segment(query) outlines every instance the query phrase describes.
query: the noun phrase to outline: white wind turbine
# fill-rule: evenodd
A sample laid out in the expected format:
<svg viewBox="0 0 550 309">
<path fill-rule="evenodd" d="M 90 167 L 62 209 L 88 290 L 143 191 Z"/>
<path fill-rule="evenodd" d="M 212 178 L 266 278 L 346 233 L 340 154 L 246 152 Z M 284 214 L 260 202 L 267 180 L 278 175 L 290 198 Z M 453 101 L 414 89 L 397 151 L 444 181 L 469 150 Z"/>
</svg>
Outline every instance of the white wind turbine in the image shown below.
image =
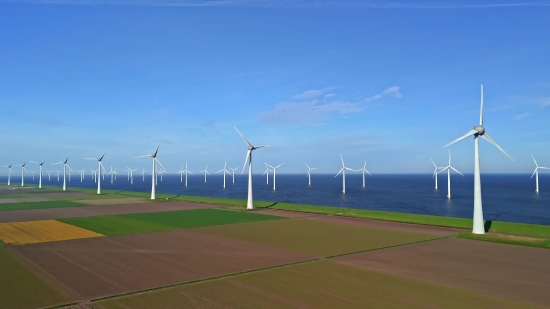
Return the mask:
<svg viewBox="0 0 550 309">
<path fill-rule="evenodd" d="M 247 205 L 247 209 L 252 209 L 254 208 L 253 203 L 252 180 L 252 152 L 257 149 L 264 148 L 270 146 L 256 146 L 258 147 L 253 146 L 248 141 L 235 126 L 234 127 L 237 132 L 242 138 L 246 143 L 248 146 L 247 154 L 245 159 L 245 163 L 242 170 L 241 174 L 243 174 L 245 168 L 248 161 L 249 168 L 248 183 L 248 192 Z"/>
<path fill-rule="evenodd" d="M 449 149 L 449 165 L 445 167 L 442 167 L 442 170 L 437 173 L 443 173 L 441 172 L 447 171 L 448 177 L 448 194 L 447 196 L 450 200 L 451 196 L 451 188 L 450 173 L 451 169 L 464 177 L 464 175 L 457 170 L 451 166 L 451 153 Z"/>
<path fill-rule="evenodd" d="M 113 184 L 114 180 L 114 175 L 115 177 L 116 170 L 113 170 L 112 165 L 110 168 L 110 172 L 108 173 L 111 177 L 110 176 L 111 180 L 111 184 Z"/>
<path fill-rule="evenodd" d="M 22 176 L 21 185 L 23 188 L 24 184 L 24 173 L 25 173 L 29 174 L 28 173 L 25 167 L 26 163 L 27 162 L 23 163 L 24 164 L 20 165 L 22 168 Z"/>
<path fill-rule="evenodd" d="M 438 187 L 438 171 L 444 167 L 437 167 L 437 166 L 431 158 L 430 159 L 433 164 L 435 169 L 434 170 L 433 177 L 431 178 L 435 178 L 435 188 L 437 191 Z"/>
<path fill-rule="evenodd" d="M 230 173 L 227 169 L 227 161 L 225 161 L 223 169 L 220 170 L 215 173 L 223 172 L 223 188 L 227 187 L 226 186 L 226 174 L 230 174 Z"/>
<path fill-rule="evenodd" d="M 239 169 L 237 168 L 239 167 L 235 168 L 228 168 L 232 170 L 232 183 L 234 184 L 235 183 L 234 180 L 234 176 L 235 170 Z"/>
<path fill-rule="evenodd" d="M 101 172 L 106 170 L 105 169 L 102 163 L 102 161 L 106 153 L 104 153 L 101 157 L 97 158 L 86 158 L 84 159 L 90 160 L 94 160 L 98 161 L 98 169 L 96 173 L 96 178 L 98 186 L 97 193 L 97 194 L 101 194 Z"/>
<path fill-rule="evenodd" d="M 186 162 L 184 171 L 183 169 L 183 165 L 182 168 L 182 174 L 185 174 L 185 185 L 187 188 L 188 182 L 188 174 L 194 175 L 193 174 L 193 173 L 188 170 L 187 166 L 187 162 Z"/>
<path fill-rule="evenodd" d="M 78 170 L 76 171 L 80 173 L 80 179 L 81 183 L 83 182 L 84 178 L 85 169 L 81 170 Z"/>
<path fill-rule="evenodd" d="M 146 172 L 142 167 L 142 176 L 144 182 L 145 180 L 145 176 Z"/>
<path fill-rule="evenodd" d="M 481 99 L 480 118 L 479 125 L 474 127 L 474 128 L 464 135 L 444 146 L 446 147 L 471 136 L 474 136 L 474 201 L 473 224 L 473 229 L 472 233 L 477 234 L 485 234 L 484 222 L 482 204 L 482 202 L 480 172 L 479 145 L 479 137 L 483 138 L 492 144 L 513 161 L 513 160 L 491 137 L 487 134 L 483 125 L 484 95 L 483 88 L 483 84 L 481 84 Z"/>
<path fill-rule="evenodd" d="M 269 173 L 271 170 L 270 171 L 269 166 L 268 164 L 264 162 L 264 163 L 266 167 L 266 169 L 262 175 L 266 175 L 266 184 L 269 184 Z"/>
<path fill-rule="evenodd" d="M 545 169 L 550 170 L 550 168 L 546 167 L 544 167 L 538 166 L 537 162 L 536 161 L 532 155 L 531 155 L 533 159 L 536 166 L 535 170 L 531 178 L 532 180 L 533 176 L 536 176 L 536 190 L 535 190 L 538 194 L 539 190 L 539 185 L 538 170 L 541 169 Z"/>
<path fill-rule="evenodd" d="M 61 172 L 56 169 L 57 177 L 59 183 L 60 180 L 60 174 Z"/>
<path fill-rule="evenodd" d="M 363 167 L 364 168 L 362 168 L 356 171 L 362 171 L 362 177 L 363 183 L 363 187 L 365 187 L 365 173 L 370 174 L 368 175 L 372 176 L 368 170 L 366 168 L 366 160 Z"/>
<path fill-rule="evenodd" d="M 35 177 L 36 172 L 37 171 L 31 171 L 32 177 L 33 182 Z"/>
<path fill-rule="evenodd" d="M 276 190 L 276 169 L 282 166 L 285 163 L 283 163 L 279 164 L 280 165 L 274 167 L 268 164 L 265 164 L 268 166 L 272 168 L 273 174 L 273 190 Z"/>
<path fill-rule="evenodd" d="M 164 168 L 160 162 L 157 158 L 158 151 L 160 146 L 160 142 L 156 150 L 153 154 L 140 156 L 136 157 L 137 158 L 147 157 L 151 157 L 153 162 L 152 163 L 152 183 L 151 198 L 152 200 L 156 199 L 156 180 L 157 168 L 156 166 L 157 162 L 160 166 L 160 167 Z"/>
<path fill-rule="evenodd" d="M 341 191 L 345 194 L 346 193 L 345 188 L 345 171 L 348 170 L 353 171 L 357 171 L 346 167 L 345 166 L 344 161 L 342 155 L 340 154 L 343 167 L 342 168 L 335 177 L 336 178 L 341 172 L 343 176 L 343 191 Z"/>
<path fill-rule="evenodd" d="M 48 175 L 48 181 L 51 181 L 51 175 L 52 171 L 46 171 L 46 172 Z"/>
<path fill-rule="evenodd" d="M 8 165 L 10 166 L 3 166 L 1 167 L 8 168 L 8 187 L 11 183 L 11 174 L 13 173 L 11 168 L 12 166 L 12 164 Z"/>
<path fill-rule="evenodd" d="M 308 185 L 311 185 L 311 171 L 318 169 L 316 168 L 310 168 L 308 164 L 306 163 L 305 163 L 308 169 L 307 175 L 308 177 Z"/>
<path fill-rule="evenodd" d="M 32 161 L 31 162 L 39 165 L 39 188 L 42 188 L 42 182 L 43 168 L 43 164 L 48 160 L 46 160 L 42 162 L 41 163 Z M 49 171 L 48 173 L 48 181 L 49 179 Z"/>
<path fill-rule="evenodd" d="M 138 169 L 131 169 L 127 167 L 127 172 L 128 170 L 130 183 L 132 186 L 133 182 L 133 172 L 137 170 Z"/>
<path fill-rule="evenodd" d="M 52 165 L 63 164 L 63 191 L 66 191 L 66 181 L 67 169 L 68 167 L 71 171 L 73 169 L 67 164 L 68 160 L 68 155 L 66 159 L 66 160 L 52 164 Z M 58 176 L 59 178 L 59 175 Z"/>
<path fill-rule="evenodd" d="M 207 172 L 208 164 L 205 169 L 199 172 L 204 172 L 204 174 L 205 184 L 207 181 L 207 174 L 210 175 L 208 171 Z"/>
</svg>

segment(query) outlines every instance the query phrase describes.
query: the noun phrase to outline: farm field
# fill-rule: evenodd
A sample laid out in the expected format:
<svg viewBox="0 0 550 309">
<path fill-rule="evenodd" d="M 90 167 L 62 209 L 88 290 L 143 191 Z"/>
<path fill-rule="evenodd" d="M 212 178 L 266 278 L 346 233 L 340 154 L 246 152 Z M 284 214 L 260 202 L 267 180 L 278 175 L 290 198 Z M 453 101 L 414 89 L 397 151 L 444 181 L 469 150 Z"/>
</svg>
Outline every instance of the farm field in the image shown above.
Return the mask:
<svg viewBox="0 0 550 309">
<path fill-rule="evenodd" d="M 74 199 L 77 201 L 84 204 L 91 205 L 108 205 L 127 204 L 148 203 L 152 201 L 149 199 L 137 197 L 121 197 L 119 198 L 106 198 L 84 199 Z M 81 197 L 83 196 L 78 196 Z"/>
<path fill-rule="evenodd" d="M 302 264 L 227 278 L 192 284 L 130 296 L 90 303 L 90 307 L 97 309 L 133 308 L 137 309 L 160 308 L 181 308 L 182 304 L 187 308 L 318 308 L 324 309 L 343 308 L 459 308 L 536 308 L 526 304 L 428 283 L 412 279 L 390 275 L 325 261 Z"/>
<path fill-rule="evenodd" d="M 43 220 L 39 221 L 20 222 L 6 223 L 0 223 L 0 239 L 5 243 L 11 245 L 17 245 L 38 243 L 55 241 L 79 239 L 84 238 L 98 237 L 105 236 L 100 234 L 54 220 Z"/>
<path fill-rule="evenodd" d="M 434 235 L 415 233 L 407 233 L 396 231 L 355 226 L 329 222 L 321 222 L 297 218 L 291 219 L 222 226 L 215 226 L 196 229 L 196 231 L 203 233 L 228 237 L 259 243 L 295 251 L 322 256 L 329 256 L 375 249 L 428 240 L 439 237 Z"/>
<path fill-rule="evenodd" d="M 38 275 L 26 265 L 19 260 L 5 248 L 0 248 L 0 273 L 2 277 L 0 281 L 0 308 L 19 309 L 23 309 L 36 308 L 54 305 L 67 302 L 68 296 L 53 283 Z"/>
<path fill-rule="evenodd" d="M 87 299 L 201 279 L 306 260 L 314 257 L 309 255 L 229 238 L 198 233 L 191 230 L 174 231 L 87 239 L 77 241 L 44 243 L 30 246 L 15 246 L 7 248 L 19 255 L 23 259 L 31 263 L 54 280 L 61 283 L 64 288 L 72 293 L 74 299 Z"/>
<path fill-rule="evenodd" d="M 162 212 L 132 214 L 111 216 L 60 219 L 61 222 L 73 225 L 99 233 L 110 236 L 178 229 L 217 225 L 234 224 L 248 222 L 283 219 L 279 217 L 252 213 L 213 209 L 202 209 Z"/>
<path fill-rule="evenodd" d="M 78 207 L 85 206 L 85 204 L 69 201 L 63 201 L 61 200 L 55 201 L 48 200 L 50 201 L 30 202 L 26 202 L 24 201 L 20 202 L 4 203 L 0 203 L 0 211 L 22 210 L 31 209 L 57 208 L 74 207 Z"/>
</svg>

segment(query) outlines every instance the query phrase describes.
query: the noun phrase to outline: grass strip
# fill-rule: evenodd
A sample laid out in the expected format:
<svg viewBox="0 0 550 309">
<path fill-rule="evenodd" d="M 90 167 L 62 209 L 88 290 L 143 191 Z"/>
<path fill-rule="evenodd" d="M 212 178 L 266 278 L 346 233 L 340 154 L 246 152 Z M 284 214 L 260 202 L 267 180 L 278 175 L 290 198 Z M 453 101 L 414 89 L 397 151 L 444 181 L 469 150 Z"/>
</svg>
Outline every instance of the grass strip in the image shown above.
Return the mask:
<svg viewBox="0 0 550 309">
<path fill-rule="evenodd" d="M 2 247 L 6 245 L 1 239 L 0 242 L 0 247 Z"/>
<path fill-rule="evenodd" d="M 527 239 L 513 239 L 506 237 L 502 237 L 502 235 L 490 233 L 485 234 L 481 235 L 477 234 L 473 234 L 469 232 L 464 232 L 466 233 L 461 233 L 457 235 L 458 238 L 475 240 L 495 242 L 509 244 L 528 246 L 535 247 L 546 248 L 550 248 L 550 239 L 531 239 L 533 240 Z"/>
<path fill-rule="evenodd" d="M 56 208 L 77 207 L 88 206 L 81 203 L 70 201 L 44 201 L 42 202 L 35 202 L 13 203 L 8 203 L 0 204 L 0 211 L 23 210 L 35 209 Z"/>
</svg>

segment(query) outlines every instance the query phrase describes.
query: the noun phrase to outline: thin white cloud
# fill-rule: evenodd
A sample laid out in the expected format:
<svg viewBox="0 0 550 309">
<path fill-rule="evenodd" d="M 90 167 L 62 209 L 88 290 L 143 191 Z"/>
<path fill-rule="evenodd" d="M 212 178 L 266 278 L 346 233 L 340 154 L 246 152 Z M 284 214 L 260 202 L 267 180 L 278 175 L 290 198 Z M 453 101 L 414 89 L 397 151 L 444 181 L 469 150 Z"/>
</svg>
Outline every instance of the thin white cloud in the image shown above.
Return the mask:
<svg viewBox="0 0 550 309">
<path fill-rule="evenodd" d="M 340 1 L 314 0 L 0 0 L 0 3 L 26 3 L 60 5 L 107 5 L 162 6 L 187 7 L 285 7 L 307 8 L 344 7 L 379 9 L 481 9 L 515 7 L 550 7 L 550 1 L 541 0 L 537 1 L 490 0 L 482 1 L 474 1 L 476 0 L 464 1 L 451 0 L 443 1 L 397 1 L 370 0 L 344 0 Z"/>
<path fill-rule="evenodd" d="M 400 91 L 400 87 L 398 86 L 393 86 L 386 89 L 381 93 L 365 99 L 365 101 L 369 101 L 376 100 L 383 98 L 383 97 L 388 96 L 396 98 L 401 98 L 402 96 L 401 92 Z"/>
<path fill-rule="evenodd" d="M 544 109 L 544 107 L 549 107 L 550 105 L 550 97 L 542 99 L 541 105 Z"/>
<path fill-rule="evenodd" d="M 336 94 L 334 93 L 328 93 L 330 94 L 326 94 L 325 97 L 326 98 L 328 98 L 336 96 Z"/>
<path fill-rule="evenodd" d="M 514 116 L 514 118 L 516 121 L 520 121 L 528 117 L 529 115 L 529 113 L 527 112 L 519 114 L 518 114 Z"/>
<path fill-rule="evenodd" d="M 348 102 L 339 101 L 327 103 L 320 103 L 316 100 L 313 100 L 305 102 L 286 102 L 278 103 L 272 110 L 265 112 L 261 115 L 261 120 L 273 124 L 309 124 L 321 121 L 332 114 L 349 114 L 361 112 L 364 108 L 360 104 Z"/>
<path fill-rule="evenodd" d="M 294 95 L 292 98 L 297 100 L 312 99 L 322 95 L 324 92 L 329 91 L 335 89 L 332 87 L 328 87 L 326 88 L 315 90 L 309 90 L 305 91 L 300 94 Z"/>
</svg>

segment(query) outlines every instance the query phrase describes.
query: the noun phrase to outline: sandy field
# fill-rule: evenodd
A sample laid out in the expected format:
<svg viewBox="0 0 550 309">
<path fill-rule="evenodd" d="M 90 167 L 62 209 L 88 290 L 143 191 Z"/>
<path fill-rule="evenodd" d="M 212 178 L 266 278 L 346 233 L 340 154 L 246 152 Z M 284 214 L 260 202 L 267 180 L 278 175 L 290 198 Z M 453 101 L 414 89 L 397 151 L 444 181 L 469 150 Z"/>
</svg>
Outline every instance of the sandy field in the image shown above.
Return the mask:
<svg viewBox="0 0 550 309">
<path fill-rule="evenodd" d="M 38 202 L 51 201 L 53 200 L 46 197 L 28 197 L 24 198 L 22 197 L 20 198 L 10 198 L 0 199 L 0 204 L 13 203 L 21 203 Z"/>
<path fill-rule="evenodd" d="M 395 248 L 336 258 L 338 262 L 382 272 L 416 279 L 424 281 L 490 295 L 531 304 L 548 306 L 550 302 L 550 250 L 546 249 L 451 238 Z"/>
<path fill-rule="evenodd" d="M 42 220 L 38 221 L 19 222 L 7 223 L 0 223 L 0 240 L 9 245 L 15 245 L 32 244 L 46 242 L 77 239 L 97 237 L 102 237 L 102 234 L 97 233 L 71 225 L 54 220 Z"/>
<path fill-rule="evenodd" d="M 81 203 L 91 205 L 108 205 L 129 204 L 146 203 L 151 202 L 151 200 L 146 198 L 138 197 L 127 197 L 123 198 L 114 198 L 110 199 L 106 198 L 100 199 L 79 199 L 78 202 Z"/>
<path fill-rule="evenodd" d="M 81 300 L 184 282 L 310 259 L 313 256 L 229 238 L 208 235 L 187 230 L 173 231 L 120 236 L 40 244 L 29 246 L 15 246 L 6 248 L 32 264 L 60 284 L 74 295 L 75 299 Z"/>
</svg>

